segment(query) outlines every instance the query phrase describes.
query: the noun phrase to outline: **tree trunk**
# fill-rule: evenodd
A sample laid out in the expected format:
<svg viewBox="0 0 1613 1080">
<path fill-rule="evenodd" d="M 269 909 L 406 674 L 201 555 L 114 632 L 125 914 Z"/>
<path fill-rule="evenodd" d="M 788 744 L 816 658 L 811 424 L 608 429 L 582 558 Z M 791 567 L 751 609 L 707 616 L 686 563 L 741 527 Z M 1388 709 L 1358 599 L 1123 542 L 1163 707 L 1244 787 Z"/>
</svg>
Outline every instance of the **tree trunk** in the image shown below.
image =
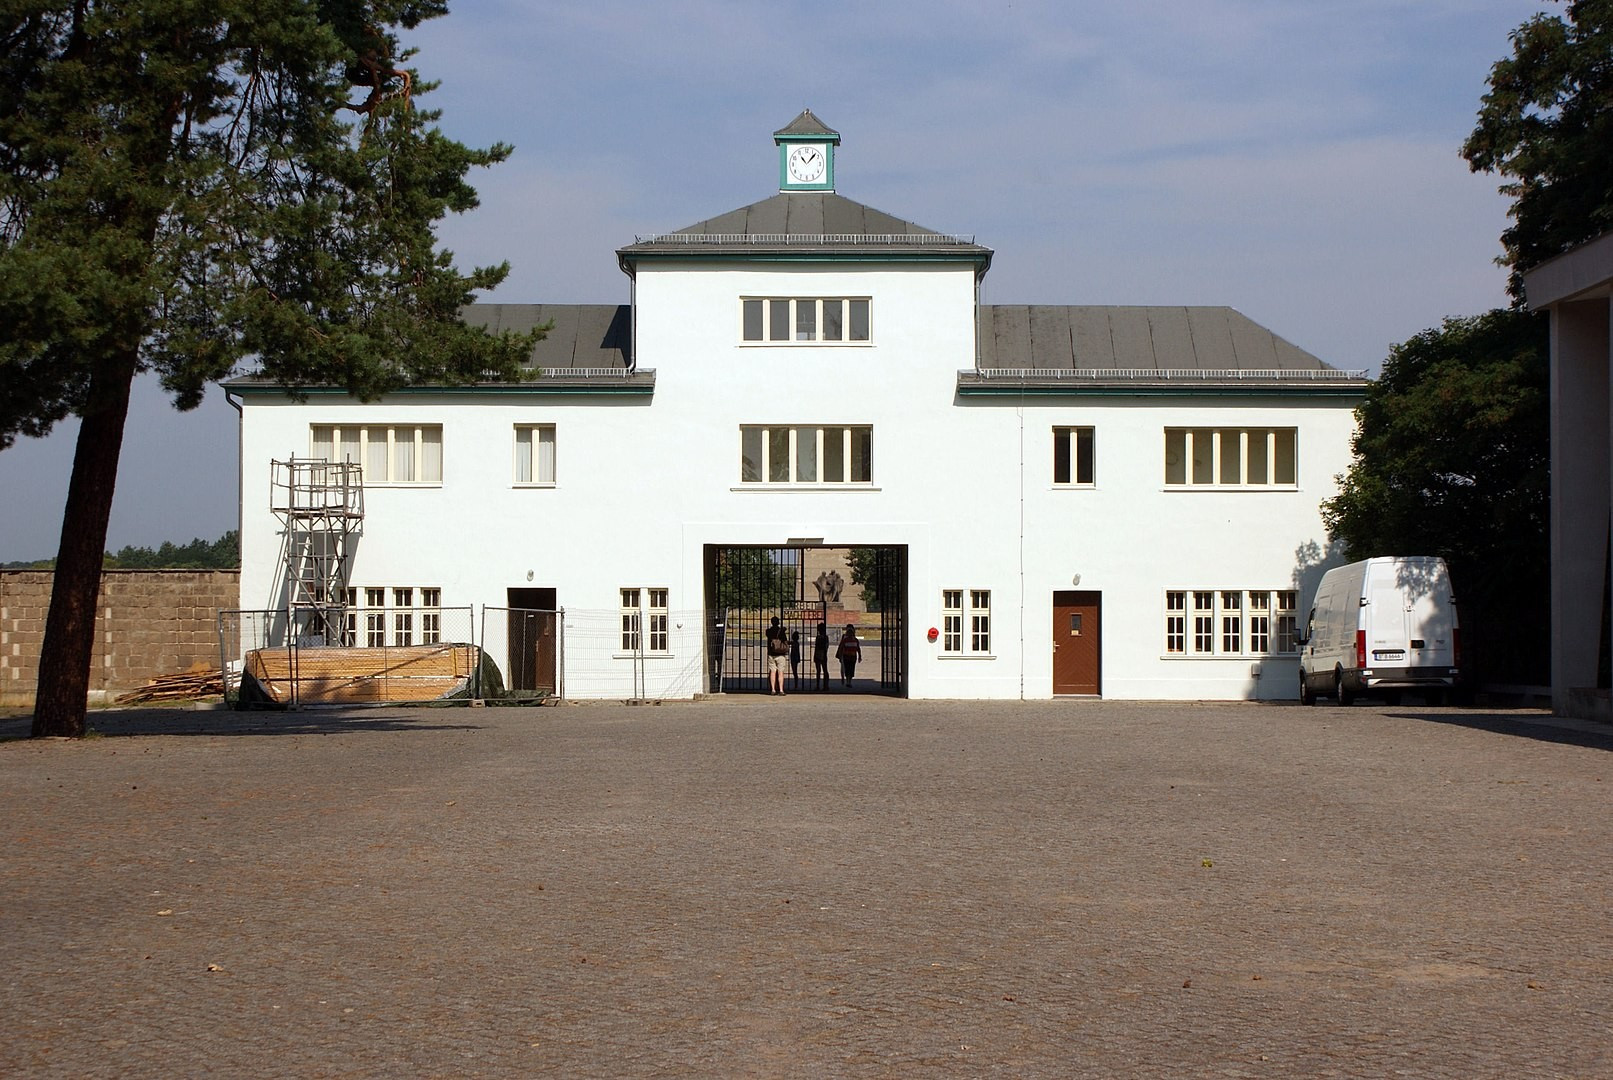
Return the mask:
<svg viewBox="0 0 1613 1080">
<path fill-rule="evenodd" d="M 32 737 L 82 737 L 86 732 L 88 684 L 93 653 L 98 592 L 124 429 L 137 362 L 134 348 L 118 355 L 92 376 L 88 399 L 78 435 L 41 655 Z"/>
</svg>

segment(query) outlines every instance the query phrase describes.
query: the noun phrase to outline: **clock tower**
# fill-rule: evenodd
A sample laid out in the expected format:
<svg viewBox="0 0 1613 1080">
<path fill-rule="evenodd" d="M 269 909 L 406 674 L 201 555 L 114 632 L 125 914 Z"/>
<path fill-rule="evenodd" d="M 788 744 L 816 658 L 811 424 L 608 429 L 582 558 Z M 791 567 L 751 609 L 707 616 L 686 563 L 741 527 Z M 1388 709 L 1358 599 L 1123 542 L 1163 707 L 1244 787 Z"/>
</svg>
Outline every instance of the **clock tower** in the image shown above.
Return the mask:
<svg viewBox="0 0 1613 1080">
<path fill-rule="evenodd" d="M 806 108 L 790 124 L 774 133 L 775 142 L 779 149 L 780 189 L 782 193 L 805 192 L 832 192 L 834 188 L 834 153 L 841 136 L 817 118 Z"/>
</svg>

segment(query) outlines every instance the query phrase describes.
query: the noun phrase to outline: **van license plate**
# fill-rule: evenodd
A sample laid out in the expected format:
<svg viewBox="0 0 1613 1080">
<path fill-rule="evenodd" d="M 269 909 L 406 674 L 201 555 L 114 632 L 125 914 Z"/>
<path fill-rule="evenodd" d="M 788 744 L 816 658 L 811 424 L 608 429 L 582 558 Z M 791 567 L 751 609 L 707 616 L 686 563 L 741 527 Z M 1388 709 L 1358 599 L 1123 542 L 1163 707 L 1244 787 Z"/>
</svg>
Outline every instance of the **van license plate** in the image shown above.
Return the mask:
<svg viewBox="0 0 1613 1080">
<path fill-rule="evenodd" d="M 1384 650 L 1382 651 L 1374 651 L 1373 656 L 1374 660 L 1379 662 L 1400 660 L 1404 659 L 1405 654 L 1403 650 Z"/>
</svg>

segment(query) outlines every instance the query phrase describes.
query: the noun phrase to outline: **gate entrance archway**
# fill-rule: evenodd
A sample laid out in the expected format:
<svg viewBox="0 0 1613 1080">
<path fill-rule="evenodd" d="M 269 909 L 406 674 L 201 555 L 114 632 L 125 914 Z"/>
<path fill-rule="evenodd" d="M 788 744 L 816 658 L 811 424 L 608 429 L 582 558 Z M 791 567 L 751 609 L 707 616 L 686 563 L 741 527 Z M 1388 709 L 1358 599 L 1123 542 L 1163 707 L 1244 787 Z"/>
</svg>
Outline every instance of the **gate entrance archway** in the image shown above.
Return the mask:
<svg viewBox="0 0 1613 1080">
<path fill-rule="evenodd" d="M 711 692 L 764 692 L 766 688 L 765 632 L 775 616 L 800 649 L 786 682 L 786 692 L 846 692 L 836 652 L 847 625 L 855 626 L 862 653 L 849 692 L 907 695 L 906 634 L 907 550 L 905 545 L 850 547 L 806 545 L 780 547 L 705 545 L 706 691 Z M 829 636 L 826 683 L 815 677 L 814 645 L 820 621 Z M 861 585 L 851 583 L 854 565 Z"/>
</svg>

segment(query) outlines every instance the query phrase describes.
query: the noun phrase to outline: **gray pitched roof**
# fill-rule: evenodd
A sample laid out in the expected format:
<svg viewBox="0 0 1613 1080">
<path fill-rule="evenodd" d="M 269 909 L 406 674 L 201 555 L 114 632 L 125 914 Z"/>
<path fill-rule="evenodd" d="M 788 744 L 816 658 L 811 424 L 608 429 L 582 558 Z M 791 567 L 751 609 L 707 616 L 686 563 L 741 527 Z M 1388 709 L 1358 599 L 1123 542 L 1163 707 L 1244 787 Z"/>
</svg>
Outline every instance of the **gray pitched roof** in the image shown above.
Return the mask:
<svg viewBox="0 0 1613 1080">
<path fill-rule="evenodd" d="M 989 266 L 992 250 L 974 243 L 972 237 L 940 233 L 830 192 L 785 192 L 672 232 L 636 238 L 636 242 L 617 251 L 622 267 L 631 274 L 639 258 L 651 257 L 725 256 L 747 258 L 810 257 L 823 256 L 960 259 L 975 262 L 981 275 Z"/>
<path fill-rule="evenodd" d="M 1021 305 L 983 305 L 981 311 L 979 367 L 983 368 L 1090 369 L 1298 370 L 1328 368 L 1324 362 L 1229 307 Z"/>
<path fill-rule="evenodd" d="M 958 388 L 961 393 L 1189 392 L 1193 391 L 1286 392 L 1298 387 L 1317 393 L 1358 393 L 1367 385 L 1363 373 L 1338 370 L 1229 307 L 982 305 L 979 317 L 979 354 L 975 370 L 959 372 Z"/>
<path fill-rule="evenodd" d="M 626 305 L 528 304 L 471 304 L 460 311 L 465 322 L 495 331 L 525 332 L 552 322 L 544 338 L 535 345 L 526 364 L 528 370 L 510 383 L 477 383 L 472 386 L 454 388 L 454 392 L 485 390 L 554 393 L 652 394 L 655 383 L 654 370 L 637 370 L 632 361 L 631 309 Z M 280 389 L 279 384 L 254 373 L 228 380 L 224 385 L 236 392 L 249 393 Z M 444 388 L 420 386 L 403 388 L 396 393 L 407 394 L 435 392 Z M 341 392 L 330 387 L 306 387 L 305 392 Z"/>
<path fill-rule="evenodd" d="M 625 305 L 577 304 L 472 304 L 461 311 L 466 322 L 497 332 L 510 331 L 524 332 L 552 321 L 554 325 L 532 351 L 529 365 L 546 370 L 632 368 L 631 309 Z"/>
<path fill-rule="evenodd" d="M 837 144 L 840 139 L 840 134 L 827 126 L 808 109 L 805 109 L 787 125 L 774 133 L 775 138 L 795 136 L 826 137 Z"/>
</svg>

